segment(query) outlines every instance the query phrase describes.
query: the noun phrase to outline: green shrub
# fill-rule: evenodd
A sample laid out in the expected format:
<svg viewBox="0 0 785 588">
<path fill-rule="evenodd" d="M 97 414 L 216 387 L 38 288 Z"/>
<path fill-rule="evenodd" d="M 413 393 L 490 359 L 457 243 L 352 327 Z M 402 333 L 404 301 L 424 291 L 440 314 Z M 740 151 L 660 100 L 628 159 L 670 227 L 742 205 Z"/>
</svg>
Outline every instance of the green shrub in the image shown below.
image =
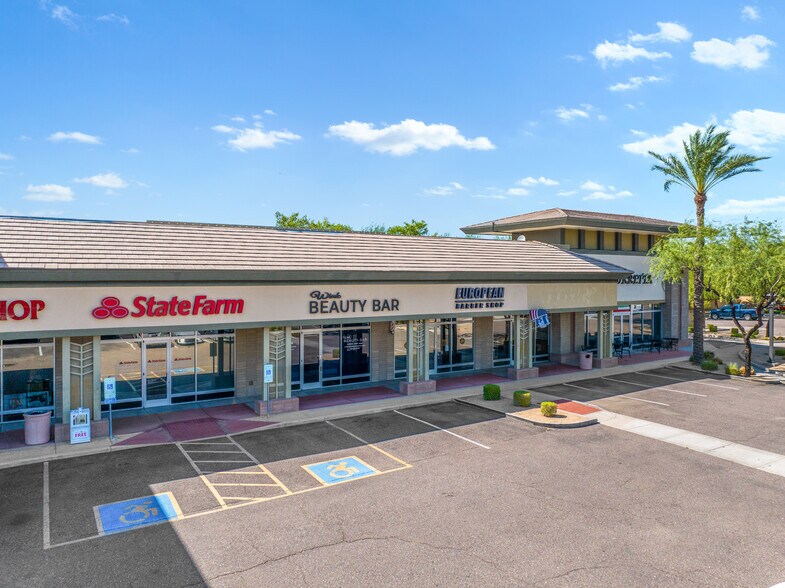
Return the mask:
<svg viewBox="0 0 785 588">
<path fill-rule="evenodd" d="M 712 359 L 706 359 L 701 363 L 701 367 L 703 370 L 707 370 L 714 371 L 718 369 L 718 365 L 716 361 Z"/>
<path fill-rule="evenodd" d="M 515 406 L 525 407 L 529 407 L 531 404 L 531 392 L 524 390 L 518 390 L 513 393 L 513 398 Z"/>
<path fill-rule="evenodd" d="M 714 333 L 718 332 L 718 328 L 717 325 L 713 324 L 708 324 L 707 326 L 707 330 L 712 333 Z"/>
<path fill-rule="evenodd" d="M 725 373 L 728 375 L 740 375 L 740 370 L 738 364 L 734 363 L 729 363 L 725 368 Z"/>
<path fill-rule="evenodd" d="M 785 348 L 776 348 L 774 352 L 776 356 L 785 356 Z"/>
<path fill-rule="evenodd" d="M 740 332 L 738 328 L 736 327 L 732 327 L 731 330 L 731 336 L 740 336 Z"/>
<path fill-rule="evenodd" d="M 747 371 L 746 366 L 742 366 L 739 370 L 739 375 L 743 376 L 747 375 Z M 756 372 L 755 372 L 754 368 L 750 368 L 750 375 L 755 375 Z"/>
<path fill-rule="evenodd" d="M 708 351 L 704 351 L 703 356 L 704 359 L 715 359 L 716 357 L 714 353 L 715 352 Z"/>
<path fill-rule="evenodd" d="M 499 385 L 495 384 L 487 384 L 483 386 L 483 400 L 500 400 L 501 396 L 501 390 Z"/>
<path fill-rule="evenodd" d="M 693 333 L 694 331 L 694 329 L 692 325 L 691 325 L 689 326 L 688 327 L 688 333 Z"/>
<path fill-rule="evenodd" d="M 555 402 L 542 402 L 540 406 L 540 410 L 543 415 L 547 417 L 554 417 L 557 413 L 558 407 Z"/>
</svg>

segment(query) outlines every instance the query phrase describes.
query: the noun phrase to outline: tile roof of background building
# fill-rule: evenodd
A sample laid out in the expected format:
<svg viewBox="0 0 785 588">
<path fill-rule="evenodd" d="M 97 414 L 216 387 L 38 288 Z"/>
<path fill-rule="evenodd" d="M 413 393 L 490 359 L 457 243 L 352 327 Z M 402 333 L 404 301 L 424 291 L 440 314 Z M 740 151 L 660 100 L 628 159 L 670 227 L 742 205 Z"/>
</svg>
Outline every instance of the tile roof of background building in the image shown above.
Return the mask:
<svg viewBox="0 0 785 588">
<path fill-rule="evenodd" d="M 7 282 L 21 279 L 25 271 L 36 279 L 56 280 L 55 274 L 68 274 L 71 280 L 90 273 L 90 281 L 103 276 L 109 281 L 125 279 L 183 279 L 211 274 L 212 279 L 269 280 L 337 279 L 359 281 L 419 279 L 462 279 L 561 280 L 610 280 L 628 272 L 620 267 L 539 242 L 436 237 L 415 237 L 357 233 L 339 233 L 285 230 L 267 227 L 189 223 L 101 221 L 15 217 L 0 217 L 0 281 Z"/>
<path fill-rule="evenodd" d="M 461 229 L 468 234 L 475 234 L 487 232 L 504 232 L 517 229 L 558 227 L 567 225 L 615 228 L 626 228 L 630 230 L 641 230 L 666 233 L 672 228 L 677 227 L 680 223 L 659 219 L 639 216 L 575 210 L 559 208 L 552 208 L 546 210 L 531 212 L 470 225 Z"/>
</svg>

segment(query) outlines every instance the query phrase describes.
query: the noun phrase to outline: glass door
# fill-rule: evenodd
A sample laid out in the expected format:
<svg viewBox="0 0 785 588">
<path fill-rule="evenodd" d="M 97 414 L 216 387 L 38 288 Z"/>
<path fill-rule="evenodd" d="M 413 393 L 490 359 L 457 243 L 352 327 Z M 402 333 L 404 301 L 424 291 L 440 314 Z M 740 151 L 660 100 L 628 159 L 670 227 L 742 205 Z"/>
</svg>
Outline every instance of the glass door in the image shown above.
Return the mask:
<svg viewBox="0 0 785 588">
<path fill-rule="evenodd" d="M 170 404 L 170 395 L 171 391 L 169 378 L 171 358 L 171 344 L 169 340 L 152 340 L 144 342 L 143 351 L 144 370 L 143 374 L 144 402 L 144 407 L 152 407 Z"/>
<path fill-rule="evenodd" d="M 322 332 L 310 333 L 306 332 L 301 334 L 301 362 L 302 390 L 321 387 L 322 383 L 322 366 L 321 362 L 322 348 Z"/>
<path fill-rule="evenodd" d="M 613 319 L 614 321 L 614 343 L 631 344 L 630 333 L 631 335 L 631 314 L 627 311 L 619 313 L 614 313 Z"/>
</svg>

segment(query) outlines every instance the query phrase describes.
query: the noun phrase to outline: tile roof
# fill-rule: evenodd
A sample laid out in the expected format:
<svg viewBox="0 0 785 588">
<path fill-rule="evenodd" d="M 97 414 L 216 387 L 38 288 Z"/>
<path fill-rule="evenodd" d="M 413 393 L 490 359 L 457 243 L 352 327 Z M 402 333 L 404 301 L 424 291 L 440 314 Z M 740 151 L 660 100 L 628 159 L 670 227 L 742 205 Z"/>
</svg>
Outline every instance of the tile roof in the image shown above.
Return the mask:
<svg viewBox="0 0 785 588">
<path fill-rule="evenodd" d="M 651 228 L 660 227 L 665 233 L 669 228 L 678 226 L 680 223 L 665 220 L 639 216 L 557 208 L 552 208 L 546 210 L 531 212 L 470 225 L 461 229 L 465 232 L 473 233 L 477 230 L 498 229 L 503 231 L 505 228 L 534 226 L 541 228 L 550 224 L 554 226 L 562 225 L 567 223 L 578 226 L 583 221 L 588 221 L 595 225 L 603 222 L 615 225 L 629 225 L 631 229 L 637 226 L 645 226 Z"/>
<path fill-rule="evenodd" d="M 101 221 L 15 217 L 0 217 L 0 281 L 13 280 L 13 270 L 61 270 L 80 271 L 143 270 L 151 272 L 213 272 L 217 278 L 230 271 L 246 280 L 254 276 L 261 281 L 280 275 L 308 278 L 323 274 L 355 280 L 376 279 L 395 274 L 391 279 L 400 279 L 407 274 L 417 274 L 419 280 L 425 274 L 466 277 L 477 272 L 512 279 L 526 279 L 527 274 L 553 279 L 617 279 L 624 270 L 617 266 L 538 242 L 436 237 L 419 237 L 285 230 L 267 227 L 189 223 Z"/>
</svg>

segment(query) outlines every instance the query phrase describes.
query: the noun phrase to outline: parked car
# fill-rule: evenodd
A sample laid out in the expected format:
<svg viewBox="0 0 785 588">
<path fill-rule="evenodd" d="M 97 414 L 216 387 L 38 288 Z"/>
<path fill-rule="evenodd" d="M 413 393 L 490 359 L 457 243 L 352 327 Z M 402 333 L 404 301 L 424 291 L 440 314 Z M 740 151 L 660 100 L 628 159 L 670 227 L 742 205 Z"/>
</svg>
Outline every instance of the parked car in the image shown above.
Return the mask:
<svg viewBox="0 0 785 588">
<path fill-rule="evenodd" d="M 757 320 L 757 309 L 744 307 L 740 304 L 735 304 L 735 314 L 737 318 L 745 320 Z M 732 319 L 731 305 L 726 305 L 724 306 L 710 311 L 710 318 L 713 320 L 717 320 L 723 318 Z"/>
</svg>

